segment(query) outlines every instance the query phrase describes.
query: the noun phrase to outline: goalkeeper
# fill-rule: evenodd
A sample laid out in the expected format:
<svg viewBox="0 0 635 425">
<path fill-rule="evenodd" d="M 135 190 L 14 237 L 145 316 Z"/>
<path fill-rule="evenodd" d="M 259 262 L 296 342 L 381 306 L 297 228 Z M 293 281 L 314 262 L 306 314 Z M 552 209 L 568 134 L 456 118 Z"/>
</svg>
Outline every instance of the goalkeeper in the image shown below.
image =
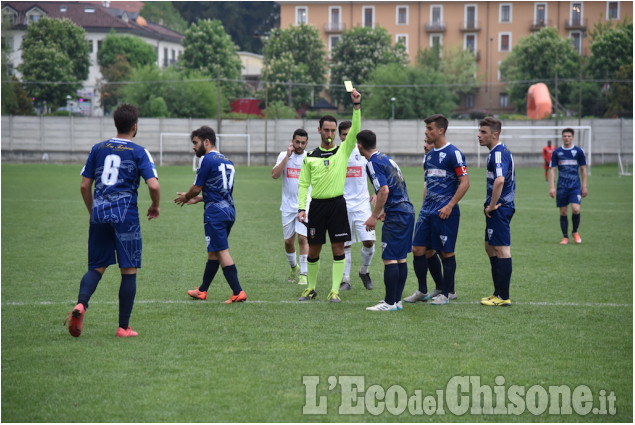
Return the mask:
<svg viewBox="0 0 635 425">
<path fill-rule="evenodd" d="M 323 116 L 319 122 L 318 132 L 321 137 L 321 145 L 307 155 L 304 160 L 299 179 L 298 208 L 298 220 L 307 223 L 306 200 L 309 186 L 312 187 L 311 213 L 308 218 L 307 231 L 309 250 L 307 261 L 307 272 L 308 284 L 298 301 L 309 301 L 317 296 L 316 288 L 322 245 L 326 243 L 326 232 L 328 231 L 333 254 L 332 279 L 332 288 L 328 296 L 329 302 L 340 302 L 339 289 L 345 266 L 345 257 L 344 248 L 345 242 L 351 239 L 346 203 L 343 196 L 348 160 L 356 144 L 356 136 L 361 127 L 361 94 L 353 89 L 351 96 L 353 108 L 352 126 L 344 142 L 337 146 L 333 144 L 337 130 L 337 120 L 331 116 Z"/>
</svg>

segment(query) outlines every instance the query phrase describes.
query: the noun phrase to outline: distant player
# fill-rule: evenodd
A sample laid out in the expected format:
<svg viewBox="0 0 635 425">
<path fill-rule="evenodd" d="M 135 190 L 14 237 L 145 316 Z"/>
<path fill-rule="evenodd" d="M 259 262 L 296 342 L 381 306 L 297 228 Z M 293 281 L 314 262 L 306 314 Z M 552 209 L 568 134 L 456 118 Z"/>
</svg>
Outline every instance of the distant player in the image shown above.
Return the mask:
<svg viewBox="0 0 635 425">
<path fill-rule="evenodd" d="M 280 153 L 272 170 L 272 178 L 277 179 L 282 176 L 282 198 L 280 210 L 281 212 L 283 233 L 286 256 L 291 269 L 288 279 L 289 284 L 298 280 L 298 284 L 307 285 L 307 257 L 308 253 L 307 230 L 306 224 L 297 221 L 298 201 L 298 182 L 308 140 L 308 133 L 303 129 L 296 129 L 293 134 L 291 143 L 286 150 Z M 295 240 L 296 233 L 300 252 L 298 265 L 296 255 Z"/>
<path fill-rule="evenodd" d="M 357 135 L 357 143 L 359 151 L 368 161 L 367 172 L 375 190 L 377 197 L 374 209 L 365 222 L 367 230 L 374 230 L 378 220 L 382 219 L 384 223 L 382 227 L 382 257 L 384 264 L 384 281 L 386 289 L 384 300 L 373 306 L 366 308 L 371 311 L 392 311 L 401 310 L 401 299 L 408 273 L 407 256 L 412 247 L 411 237 L 414 226 L 414 208 L 409 199 L 405 180 L 397 164 L 388 156 L 376 150 L 376 136 L 371 130 L 362 130 Z"/>
<path fill-rule="evenodd" d="M 339 289 L 345 265 L 344 244 L 350 240 L 350 229 L 346 207 L 346 202 L 343 196 L 348 160 L 356 142 L 355 138 L 361 127 L 361 95 L 354 88 L 350 96 L 353 102 L 352 126 L 345 141 L 338 146 L 333 144 L 337 126 L 337 120 L 331 116 L 323 116 L 320 120 L 318 129 L 321 139 L 320 146 L 306 155 L 302 168 L 299 181 L 298 210 L 298 221 L 306 222 L 306 199 L 310 185 L 311 188 L 311 213 L 308 217 L 308 227 L 307 234 L 309 245 L 309 253 L 307 261 L 308 287 L 302 294 L 298 301 L 308 301 L 315 298 L 317 294 L 315 290 L 320 262 L 319 257 L 328 230 L 333 255 L 332 278 L 332 288 L 327 298 L 331 302 L 340 302 Z"/>
<path fill-rule="evenodd" d="M 425 254 L 428 249 L 434 249 L 441 254 L 443 272 L 443 291 L 431 303 L 435 305 L 442 305 L 457 297 L 454 286 L 456 269 L 455 246 L 458 234 L 460 215 L 458 203 L 469 188 L 469 179 L 464 156 L 460 150 L 448 142 L 445 136 L 448 125 L 448 119 L 439 113 L 426 118 L 426 139 L 436 147 L 425 156 L 424 166 L 425 184 L 423 195 L 423 204 L 415 226 L 413 241 L 413 261 L 415 273 L 419 281 L 425 278 L 427 271 L 427 262 Z"/>
<path fill-rule="evenodd" d="M 563 238 L 560 243 L 564 245 L 569 243 L 568 232 L 568 205 L 571 204 L 572 214 L 572 233 L 575 243 L 580 244 L 582 240 L 578 232 L 580 221 L 580 209 L 581 199 L 587 196 L 587 180 L 586 159 L 584 151 L 579 147 L 573 145 L 574 129 L 568 128 L 562 131 L 563 146 L 556 148 L 553 152 L 550 164 L 550 176 L 549 180 L 551 197 L 556 197 L 556 204 L 560 209 L 560 222 Z M 554 186 L 556 166 L 558 171 L 557 193 Z"/>
<path fill-rule="evenodd" d="M 480 127 L 478 136 L 479 144 L 488 148 L 489 152 L 487 162 L 487 183 L 486 200 L 484 204 L 484 212 L 486 219 L 485 242 L 485 249 L 490 261 L 491 271 L 494 287 L 494 294 L 481 300 L 481 304 L 489 306 L 511 306 L 509 290 L 512 270 L 510 223 L 515 211 L 515 171 L 513 158 L 511 153 L 505 145 L 499 142 L 501 130 L 501 122 L 493 117 L 488 117 L 480 121 Z"/>
<path fill-rule="evenodd" d="M 239 282 L 236 266 L 229 252 L 228 237 L 235 221 L 235 210 L 233 198 L 233 189 L 235 169 L 231 161 L 218 151 L 216 147 L 216 136 L 214 130 L 207 126 L 203 126 L 191 132 L 193 149 L 197 157 L 201 158 L 199 167 L 194 183 L 187 192 L 178 192 L 174 202 L 180 206 L 204 202 L 204 228 L 207 245 L 208 258 L 204 272 L 201 285 L 192 290 L 187 291 L 188 295 L 195 299 L 206 300 L 208 289 L 220 266 L 227 281 L 232 291 L 232 295 L 224 302 L 227 304 L 246 301 L 247 297 Z"/>
<path fill-rule="evenodd" d="M 552 144 L 551 140 L 549 140 L 548 139 L 547 146 L 543 147 L 542 151 L 542 155 L 544 162 L 545 177 L 545 181 L 548 181 L 548 174 L 552 153 L 555 149 L 555 148 Z"/>
<path fill-rule="evenodd" d="M 345 267 L 340 290 L 350 290 L 350 272 L 352 259 L 351 250 L 353 244 L 358 241 L 362 241 L 361 258 L 361 264 L 359 275 L 365 288 L 369 290 L 373 288 L 373 283 L 368 270 L 375 252 L 375 230 L 368 231 L 364 223 L 371 213 L 370 204 L 370 198 L 368 192 L 366 166 L 367 161 L 360 153 L 356 145 L 348 161 L 346 179 L 344 190 L 344 197 L 346 201 L 349 224 L 351 231 L 351 241 L 345 243 Z M 341 121 L 338 127 L 340 140 L 345 141 L 351 126 L 351 121 Z"/>
<path fill-rule="evenodd" d="M 85 312 L 101 278 L 109 265 L 119 263 L 121 278 L 119 292 L 119 326 L 116 332 L 116 337 L 134 337 L 138 335 L 129 325 L 135 297 L 137 269 L 141 267 L 142 242 L 137 203 L 138 188 L 141 176 L 146 182 L 152 202 L 147 212 L 148 220 L 156 218 L 160 215 L 160 189 L 156 168 L 149 151 L 132 142 L 138 131 L 138 110 L 134 105 L 124 104 L 117 108 L 113 114 L 117 135 L 113 138 L 97 144 L 93 146 L 82 171 L 81 194 L 90 215 L 88 246 L 88 270 L 81 280 L 77 304 L 65 321 L 69 321 L 69 331 L 72 336 L 79 337 L 82 331 Z M 93 181 L 95 183 L 93 195 L 92 189 Z"/>
<path fill-rule="evenodd" d="M 423 274 L 423 276 L 417 276 L 418 280 L 418 289 L 410 296 L 403 299 L 404 302 L 415 303 L 419 301 L 425 302 L 436 297 L 442 293 L 443 278 L 441 261 L 437 252 L 433 249 L 427 249 L 425 255 L 427 262 L 427 268 L 433 278 L 435 285 L 435 289 L 429 293 L 427 287 L 427 274 Z M 426 139 L 424 142 L 424 153 L 427 154 L 434 148 L 434 144 Z M 425 154 L 423 162 L 425 165 Z"/>
</svg>

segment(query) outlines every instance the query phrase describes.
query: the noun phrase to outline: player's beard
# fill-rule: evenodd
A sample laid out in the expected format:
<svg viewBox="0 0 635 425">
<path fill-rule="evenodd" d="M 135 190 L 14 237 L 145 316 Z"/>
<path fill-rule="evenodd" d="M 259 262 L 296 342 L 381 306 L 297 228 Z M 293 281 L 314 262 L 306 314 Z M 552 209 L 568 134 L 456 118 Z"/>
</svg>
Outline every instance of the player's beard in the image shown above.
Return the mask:
<svg viewBox="0 0 635 425">
<path fill-rule="evenodd" d="M 204 145 L 201 145 L 201 146 L 195 153 L 198 158 L 200 158 L 206 154 Z"/>
</svg>

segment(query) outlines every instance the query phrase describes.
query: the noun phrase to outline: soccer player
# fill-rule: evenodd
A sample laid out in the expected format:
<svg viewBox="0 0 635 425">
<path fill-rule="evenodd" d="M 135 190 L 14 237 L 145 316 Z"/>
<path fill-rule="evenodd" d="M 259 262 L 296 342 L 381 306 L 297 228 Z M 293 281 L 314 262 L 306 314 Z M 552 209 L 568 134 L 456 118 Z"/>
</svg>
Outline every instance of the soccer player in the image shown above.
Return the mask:
<svg viewBox="0 0 635 425">
<path fill-rule="evenodd" d="M 435 288 L 432 292 L 428 294 L 427 285 L 427 274 L 425 274 L 421 277 L 418 276 L 418 289 L 410 296 L 403 299 L 404 302 L 415 303 L 419 301 L 424 302 L 437 297 L 442 291 L 443 279 L 441 262 L 438 253 L 433 249 L 427 249 L 425 253 L 427 264 L 427 268 L 433 278 L 435 284 Z M 425 162 L 425 156 L 434 148 L 434 144 L 426 139 L 424 142 L 424 164 Z"/>
<path fill-rule="evenodd" d="M 297 221 L 298 199 L 298 183 L 300 172 L 305 155 L 305 150 L 308 140 L 308 133 L 303 129 L 296 129 L 293 134 L 292 141 L 287 148 L 287 150 L 280 153 L 272 170 L 272 178 L 277 179 L 282 175 L 282 198 L 280 210 L 281 212 L 285 251 L 291 269 L 288 279 L 289 284 L 298 280 L 298 284 L 307 285 L 307 257 L 308 253 L 307 230 L 306 225 Z M 296 254 L 295 241 L 296 233 L 300 252 L 298 265 Z"/>
<path fill-rule="evenodd" d="M 486 200 L 484 204 L 484 211 L 486 223 L 485 236 L 485 249 L 490 261 L 494 290 L 493 295 L 481 299 L 481 304 L 488 306 L 511 306 L 509 291 L 512 272 L 512 261 L 510 247 L 510 223 L 515 211 L 514 199 L 515 195 L 515 171 L 513 158 L 511 153 L 507 147 L 499 141 L 501 130 L 501 121 L 492 117 L 487 117 L 479 122 L 478 142 L 482 146 L 486 146 L 489 150 L 487 162 L 487 181 Z"/>
<path fill-rule="evenodd" d="M 113 114 L 114 122 L 117 132 L 115 137 L 93 146 L 81 174 L 82 178 L 80 190 L 84 202 L 90 214 L 88 246 L 88 270 L 81 280 L 77 304 L 64 322 L 69 321 L 69 332 L 74 337 L 78 337 L 82 334 L 83 320 L 91 298 L 108 265 L 119 263 L 121 278 L 119 293 L 119 326 L 116 332 L 116 337 L 134 337 L 138 335 L 129 325 L 136 292 L 137 269 L 141 267 L 142 242 L 137 204 L 138 189 L 141 176 L 146 182 L 152 203 L 148 209 L 147 216 L 149 220 L 159 217 L 160 211 L 160 187 L 155 165 L 149 152 L 142 147 L 132 142 L 138 130 L 138 109 L 134 106 L 126 103 L 117 108 Z M 94 181 L 94 195 L 91 189 Z"/>
<path fill-rule="evenodd" d="M 337 120 L 331 116 L 323 116 L 319 122 L 318 132 L 321 137 L 321 145 L 306 156 L 300 173 L 298 203 L 298 221 L 306 222 L 306 202 L 309 186 L 311 186 L 311 213 L 308 218 L 308 232 L 309 252 L 307 261 L 308 285 L 298 301 L 307 301 L 315 298 L 317 294 L 315 290 L 320 262 L 319 257 L 323 245 L 326 241 L 326 232 L 328 231 L 333 255 L 332 278 L 332 288 L 328 296 L 329 302 L 340 302 L 339 289 L 345 265 L 344 244 L 351 239 L 345 200 L 343 194 L 346 177 L 347 163 L 356 142 L 356 136 L 361 126 L 361 94 L 354 88 L 351 94 L 353 106 L 352 126 L 345 141 L 338 146 L 333 143 L 337 127 Z"/>
<path fill-rule="evenodd" d="M 423 204 L 415 226 L 412 253 L 415 273 L 420 283 L 427 273 L 427 262 L 425 253 L 429 248 L 441 253 L 443 273 L 443 283 L 442 292 L 431 303 L 435 305 L 447 304 L 449 300 L 457 298 L 454 286 L 456 269 L 455 246 L 458 233 L 460 214 L 458 203 L 469 188 L 469 179 L 464 156 L 458 149 L 447 141 L 445 136 L 448 125 L 447 117 L 437 114 L 426 117 L 426 139 L 436 147 L 425 156 L 424 165 L 425 185 L 423 195 Z M 424 297 L 430 295 L 423 293 Z"/>
<path fill-rule="evenodd" d="M 356 145 L 348 161 L 344 193 L 351 232 L 351 240 L 345 243 L 345 266 L 344 273 L 339 290 L 351 290 L 350 279 L 350 273 L 352 257 L 351 252 L 352 245 L 357 241 L 362 241 L 361 258 L 361 264 L 359 275 L 365 288 L 369 290 L 373 289 L 373 283 L 368 270 L 375 252 L 375 230 L 368 231 L 363 223 L 371 215 L 370 202 L 366 178 L 366 165 L 367 161 L 360 153 Z M 338 127 L 340 141 L 345 141 L 351 126 L 351 121 L 341 121 Z"/>
<path fill-rule="evenodd" d="M 565 245 L 569 243 L 568 232 L 568 205 L 571 204 L 572 214 L 572 233 L 575 243 L 580 244 L 582 240 L 578 232 L 580 221 L 580 209 L 581 199 L 587 196 L 587 182 L 586 159 L 584 151 L 579 147 L 573 145 L 574 129 L 567 128 L 562 131 L 563 146 L 556 148 L 553 152 L 550 164 L 550 194 L 552 198 L 556 197 L 556 204 L 560 211 L 560 224 L 563 236 L 560 244 Z M 554 184 L 556 166 L 558 170 L 557 194 Z"/>
<path fill-rule="evenodd" d="M 555 146 L 552 146 L 552 141 L 548 139 L 547 146 L 543 147 L 542 152 L 542 156 L 544 160 L 545 180 L 546 181 L 548 181 L 548 172 L 552 154 L 555 149 Z"/>
<path fill-rule="evenodd" d="M 233 191 L 235 168 L 231 161 L 218 151 L 216 147 L 216 136 L 214 130 L 207 126 L 203 126 L 191 132 L 193 149 L 197 157 L 201 158 L 199 167 L 194 183 L 187 192 L 178 192 L 174 202 L 181 206 L 204 201 L 204 226 L 207 245 L 208 257 L 201 285 L 192 290 L 187 291 L 188 295 L 195 299 L 206 300 L 208 289 L 220 266 L 227 281 L 232 291 L 232 296 L 224 302 L 227 304 L 246 301 L 247 297 L 240 284 L 236 267 L 229 251 L 228 238 L 235 221 L 235 209 L 232 195 Z"/>
<path fill-rule="evenodd" d="M 384 300 L 373 306 L 365 308 L 371 311 L 392 311 L 401 310 L 401 298 L 408 274 L 407 257 L 412 248 L 411 237 L 414 226 L 414 208 L 409 200 L 406 184 L 398 165 L 388 156 L 376 150 L 376 136 L 371 130 L 362 130 L 357 135 L 357 142 L 359 151 L 367 160 L 367 173 L 372 183 L 377 196 L 376 202 L 372 213 L 364 223 L 368 230 L 374 230 L 378 220 L 382 219 L 384 223 L 382 227 L 382 257 L 384 264 L 384 280 L 386 291 Z"/>
</svg>

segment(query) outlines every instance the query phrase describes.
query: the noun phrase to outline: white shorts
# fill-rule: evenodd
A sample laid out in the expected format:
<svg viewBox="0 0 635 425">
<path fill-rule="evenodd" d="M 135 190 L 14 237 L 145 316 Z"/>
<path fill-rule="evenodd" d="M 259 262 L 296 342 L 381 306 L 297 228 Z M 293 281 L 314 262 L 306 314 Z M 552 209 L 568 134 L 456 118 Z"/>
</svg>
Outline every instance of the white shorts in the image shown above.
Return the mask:
<svg viewBox="0 0 635 425">
<path fill-rule="evenodd" d="M 307 235 L 307 225 L 300 223 L 297 219 L 298 212 L 281 212 L 282 224 L 284 239 L 289 239 L 295 235 L 296 233 L 306 237 Z"/>
<path fill-rule="evenodd" d="M 353 211 L 351 210 L 347 210 L 351 232 L 351 241 L 345 243 L 345 246 L 350 246 L 356 242 L 369 241 L 376 241 L 375 230 L 367 231 L 364 224 L 366 220 L 370 217 L 372 213 L 370 208 L 370 204 L 366 204 L 360 208 Z"/>
</svg>

